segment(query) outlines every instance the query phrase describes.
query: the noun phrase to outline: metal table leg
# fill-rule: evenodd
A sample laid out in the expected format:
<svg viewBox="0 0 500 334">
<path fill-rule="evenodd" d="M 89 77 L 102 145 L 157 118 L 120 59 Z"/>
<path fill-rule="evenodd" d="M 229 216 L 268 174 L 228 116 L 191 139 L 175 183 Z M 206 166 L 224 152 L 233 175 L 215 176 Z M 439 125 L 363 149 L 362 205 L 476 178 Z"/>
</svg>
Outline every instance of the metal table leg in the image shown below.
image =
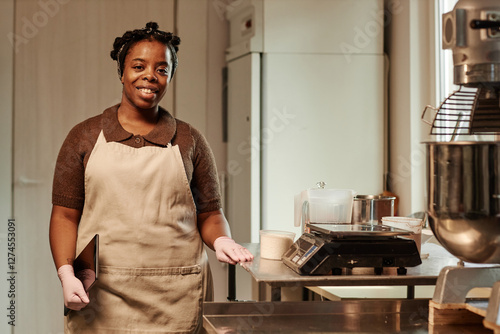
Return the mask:
<svg viewBox="0 0 500 334">
<path fill-rule="evenodd" d="M 414 299 L 415 297 L 415 286 L 411 285 L 408 285 L 407 288 L 407 299 Z"/>
<path fill-rule="evenodd" d="M 235 301 L 236 299 L 236 280 L 235 265 L 228 264 L 228 295 L 227 300 L 230 301 Z"/>
<path fill-rule="evenodd" d="M 281 301 L 281 288 L 279 287 L 271 287 L 271 301 Z"/>
</svg>

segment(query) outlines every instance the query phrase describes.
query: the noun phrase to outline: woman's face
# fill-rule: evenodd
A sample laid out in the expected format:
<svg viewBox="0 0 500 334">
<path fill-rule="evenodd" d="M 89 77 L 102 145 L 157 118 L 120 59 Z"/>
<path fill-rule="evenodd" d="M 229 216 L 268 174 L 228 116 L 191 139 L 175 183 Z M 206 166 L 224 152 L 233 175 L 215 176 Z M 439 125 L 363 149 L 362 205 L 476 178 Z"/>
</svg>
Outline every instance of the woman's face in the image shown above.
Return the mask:
<svg viewBox="0 0 500 334">
<path fill-rule="evenodd" d="M 123 86 L 122 99 L 122 103 L 128 103 L 132 106 L 138 109 L 153 109 L 157 107 L 167 90 L 170 79 L 170 75 L 172 67 L 172 59 L 170 49 L 162 43 L 155 40 L 152 41 L 145 40 L 135 43 L 129 50 L 125 58 L 123 74 L 121 80 Z"/>
</svg>

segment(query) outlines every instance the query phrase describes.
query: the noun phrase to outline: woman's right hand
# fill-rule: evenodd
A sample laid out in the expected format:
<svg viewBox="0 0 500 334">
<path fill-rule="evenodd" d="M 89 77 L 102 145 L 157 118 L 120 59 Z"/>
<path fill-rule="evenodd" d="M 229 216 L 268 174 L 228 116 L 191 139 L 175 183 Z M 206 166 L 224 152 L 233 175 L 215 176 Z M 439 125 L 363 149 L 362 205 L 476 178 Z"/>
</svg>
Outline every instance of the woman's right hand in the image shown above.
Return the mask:
<svg viewBox="0 0 500 334">
<path fill-rule="evenodd" d="M 63 290 L 64 302 L 65 306 L 69 309 L 78 311 L 85 307 L 90 301 L 81 281 L 75 277 L 74 273 L 73 266 L 67 264 L 62 266 L 58 270 L 58 276 L 61 282 Z"/>
</svg>

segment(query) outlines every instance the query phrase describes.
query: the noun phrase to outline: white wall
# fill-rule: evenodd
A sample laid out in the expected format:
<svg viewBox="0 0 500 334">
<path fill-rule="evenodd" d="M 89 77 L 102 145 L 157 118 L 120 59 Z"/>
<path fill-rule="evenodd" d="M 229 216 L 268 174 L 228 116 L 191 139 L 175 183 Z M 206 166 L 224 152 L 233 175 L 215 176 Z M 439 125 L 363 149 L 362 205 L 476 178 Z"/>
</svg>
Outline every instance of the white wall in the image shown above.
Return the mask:
<svg viewBox="0 0 500 334">
<path fill-rule="evenodd" d="M 435 80 L 434 14 L 434 0 L 385 0 L 387 29 L 386 34 L 386 48 L 390 61 L 389 105 L 390 129 L 389 141 L 390 149 L 390 161 L 391 189 L 399 198 L 399 215 L 407 215 L 413 212 L 426 210 L 426 178 L 425 171 L 426 165 L 425 146 L 421 143 L 428 137 L 429 129 L 420 119 L 423 110 L 427 104 L 433 104 L 435 100 Z"/>
<path fill-rule="evenodd" d="M 14 0 L 0 0 L 0 36 L 3 36 L 0 40 L 0 75 L 0 155 L 2 158 L 0 165 L 0 271 L 6 279 L 8 250 L 6 238 L 8 219 L 13 218 L 12 213 L 12 133 L 13 101 L 13 50 L 6 36 L 14 30 Z M 9 305 L 10 299 L 7 297 L 9 286 L 5 278 L 0 281 L 0 309 L 5 310 Z M 1 333 L 11 333 L 11 327 L 8 323 L 7 315 L 6 311 L 1 313 L 0 330 Z"/>
<path fill-rule="evenodd" d="M 228 41 L 228 25 L 222 14 L 226 7 L 221 7 L 219 2 L 213 1 L 178 1 L 177 16 L 177 27 L 181 42 L 179 56 L 179 74 L 176 78 L 176 101 L 175 109 L 176 117 L 188 122 L 204 133 L 214 153 L 219 171 L 223 171 L 225 167 L 226 155 L 226 146 L 223 142 L 222 135 L 222 70 L 226 64 L 224 56 Z"/>
</svg>

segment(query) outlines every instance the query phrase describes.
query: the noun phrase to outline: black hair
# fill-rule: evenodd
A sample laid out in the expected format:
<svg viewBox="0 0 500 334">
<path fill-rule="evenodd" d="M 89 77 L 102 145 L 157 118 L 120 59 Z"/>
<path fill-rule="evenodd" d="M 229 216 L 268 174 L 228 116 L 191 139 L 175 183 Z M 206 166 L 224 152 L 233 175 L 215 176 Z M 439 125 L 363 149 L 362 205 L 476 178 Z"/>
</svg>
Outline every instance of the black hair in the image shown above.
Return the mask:
<svg viewBox="0 0 500 334">
<path fill-rule="evenodd" d="M 166 45 L 170 49 L 172 56 L 172 67 L 170 79 L 172 78 L 178 65 L 178 57 L 177 59 L 178 46 L 180 43 L 180 38 L 174 35 L 170 32 L 166 32 L 158 29 L 159 27 L 156 22 L 148 22 L 145 28 L 141 29 L 137 29 L 125 32 L 122 37 L 116 37 L 113 45 L 113 49 L 110 53 L 111 58 L 117 62 L 118 66 L 118 73 L 121 79 L 123 74 L 125 58 L 130 48 L 136 43 L 143 40 L 156 40 Z"/>
</svg>

